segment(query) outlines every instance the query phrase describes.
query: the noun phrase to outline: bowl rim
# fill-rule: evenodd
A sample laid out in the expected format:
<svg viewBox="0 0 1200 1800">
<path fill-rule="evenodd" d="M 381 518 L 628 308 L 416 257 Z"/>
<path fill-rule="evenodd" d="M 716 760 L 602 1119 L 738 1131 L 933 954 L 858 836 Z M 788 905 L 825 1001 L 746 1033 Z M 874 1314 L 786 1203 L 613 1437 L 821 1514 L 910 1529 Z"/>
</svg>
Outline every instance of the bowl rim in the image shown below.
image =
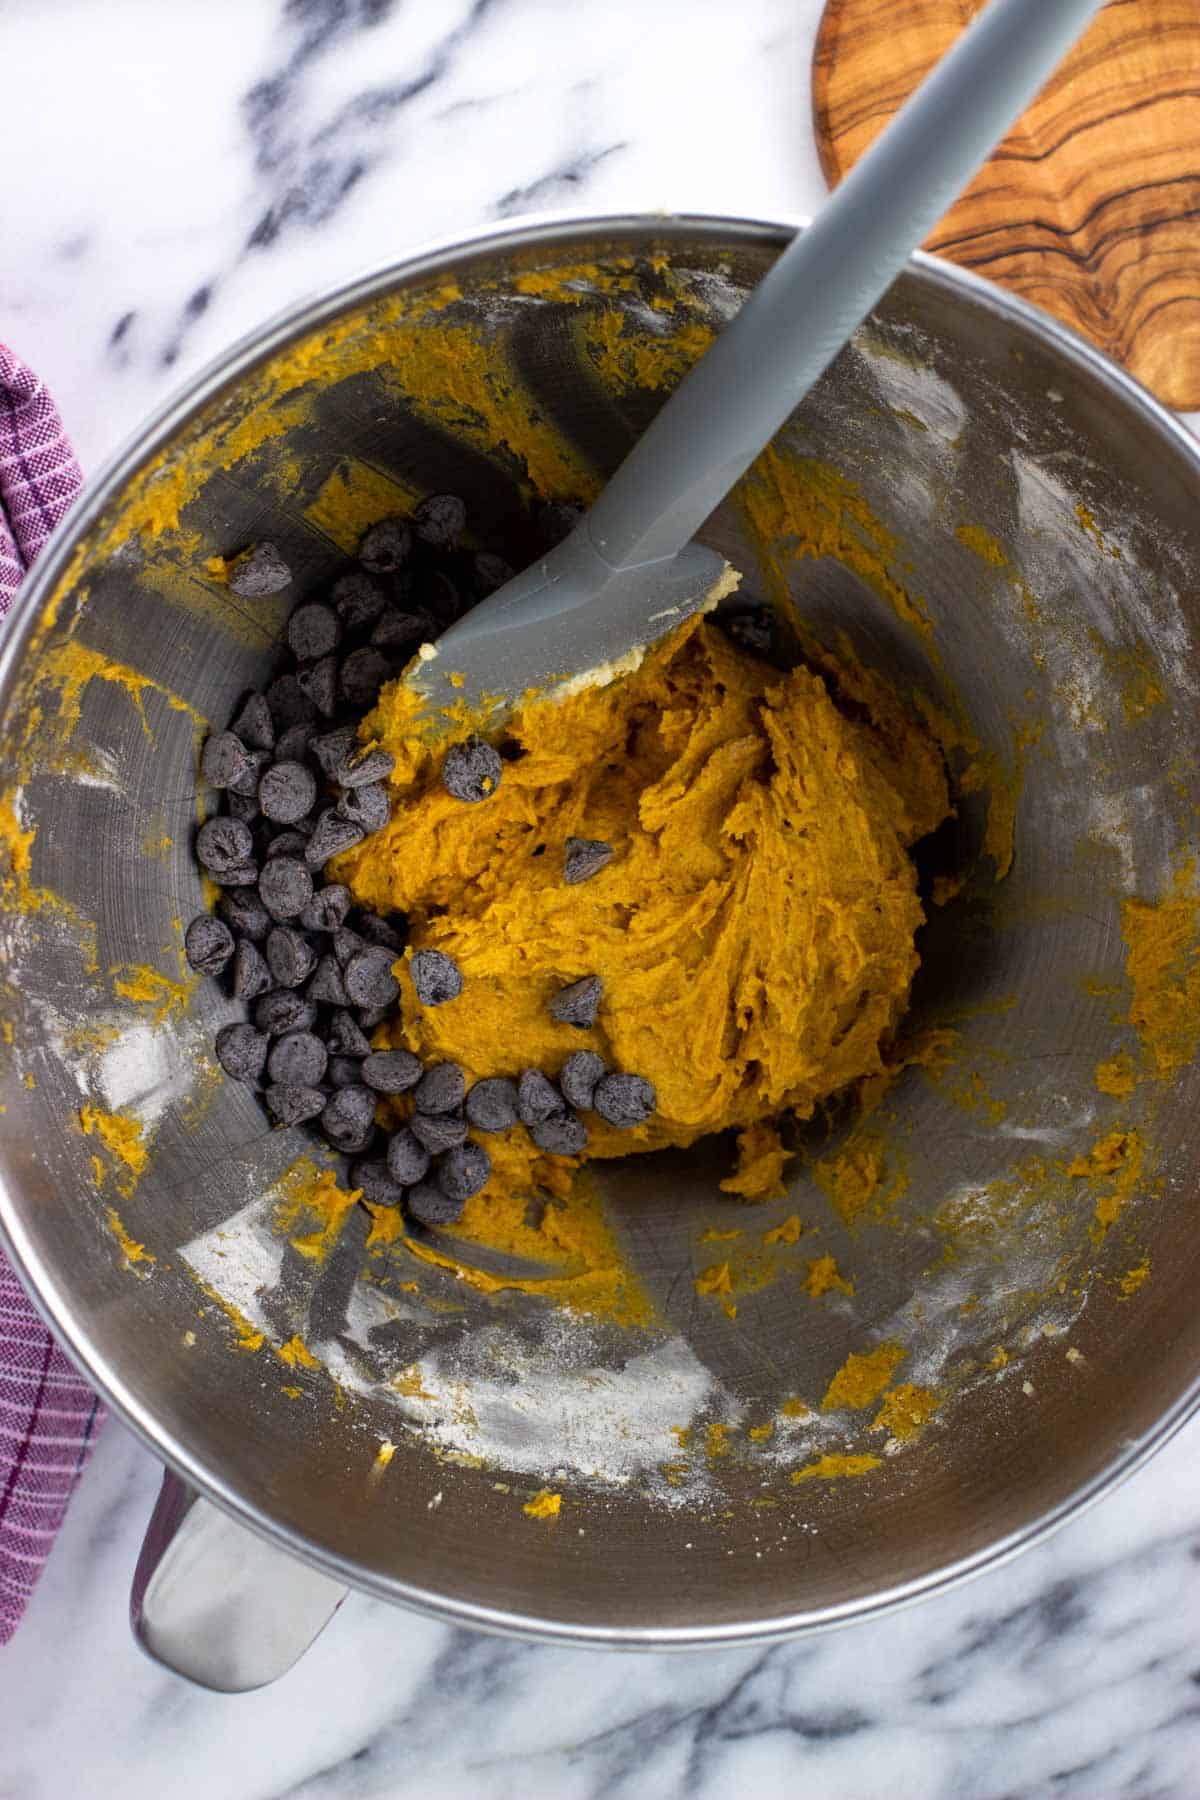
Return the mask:
<svg viewBox="0 0 1200 1800">
<path fill-rule="evenodd" d="M 77 1370 L 139 1441 L 181 1479 L 255 1535 L 359 1591 L 458 1625 L 544 1642 L 629 1650 L 696 1649 L 760 1644 L 830 1629 L 881 1615 L 958 1586 L 976 1574 L 1001 1566 L 1088 1509 L 1142 1467 L 1200 1408 L 1200 1372 L 1141 1436 L 1126 1439 L 1106 1464 L 1058 1504 L 995 1541 L 939 1568 L 851 1600 L 772 1618 L 677 1626 L 586 1624 L 447 1596 L 418 1584 L 378 1574 L 315 1543 L 247 1500 L 163 1425 L 129 1389 L 119 1371 L 93 1344 L 64 1287 L 25 1231 L 5 1167 L 0 1162 L 0 1240 L 38 1313 Z M 467 256 L 525 248 L 548 249 L 595 237 L 653 239 L 655 232 L 691 234 L 695 242 L 782 247 L 810 222 L 800 214 L 773 218 L 666 211 L 653 213 L 533 214 L 424 242 L 399 259 L 373 265 L 346 280 L 294 301 L 208 361 L 154 410 L 90 479 L 62 519 L 18 592 L 0 638 L 0 712 L 9 705 L 44 606 L 68 568 L 79 542 L 113 502 L 123 485 L 212 399 L 291 341 L 412 281 L 449 272 Z M 1113 398 L 1139 412 L 1190 464 L 1200 487 L 1200 442 L 1144 386 L 1096 347 L 1032 303 L 957 265 L 918 250 L 907 265 L 926 282 L 1023 327 L 1063 360 L 1094 378 Z"/>
</svg>

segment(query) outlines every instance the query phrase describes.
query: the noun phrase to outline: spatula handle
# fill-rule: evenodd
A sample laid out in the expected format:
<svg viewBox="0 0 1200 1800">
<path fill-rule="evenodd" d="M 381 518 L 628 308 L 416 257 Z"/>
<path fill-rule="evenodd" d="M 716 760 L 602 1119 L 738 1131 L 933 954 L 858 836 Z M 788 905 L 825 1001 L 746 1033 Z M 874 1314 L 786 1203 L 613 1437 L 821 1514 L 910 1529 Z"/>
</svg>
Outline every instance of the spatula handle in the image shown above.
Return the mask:
<svg viewBox="0 0 1200 1800">
<path fill-rule="evenodd" d="M 798 235 L 640 438 L 579 528 L 614 570 L 670 558 L 687 543 L 803 398 L 983 162 L 1033 98 L 1101 4 L 1101 0 L 991 0 L 830 198 L 812 226 Z"/>
</svg>

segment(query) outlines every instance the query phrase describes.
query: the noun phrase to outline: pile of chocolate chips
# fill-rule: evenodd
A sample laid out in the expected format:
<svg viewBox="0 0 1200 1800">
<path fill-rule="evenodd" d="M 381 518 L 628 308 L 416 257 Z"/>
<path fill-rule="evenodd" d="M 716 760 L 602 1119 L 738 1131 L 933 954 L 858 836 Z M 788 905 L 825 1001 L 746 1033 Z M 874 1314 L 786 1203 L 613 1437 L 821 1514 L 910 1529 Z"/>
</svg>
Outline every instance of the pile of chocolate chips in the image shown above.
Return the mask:
<svg viewBox="0 0 1200 1800">
<path fill-rule="evenodd" d="M 248 1015 L 217 1032 L 216 1055 L 227 1075 L 256 1089 L 277 1126 L 311 1125 L 334 1151 L 352 1159 L 348 1179 L 373 1203 L 399 1206 L 426 1227 L 452 1223 L 490 1177 L 491 1157 L 470 1132 L 485 1135 L 524 1126 L 544 1153 L 575 1156 L 588 1142 L 581 1112 L 593 1111 L 615 1128 L 634 1128 L 654 1112 L 655 1091 L 643 1077 L 612 1071 L 595 1052 L 569 1055 L 555 1081 L 538 1069 L 468 1085 L 458 1064 L 425 1065 L 407 1050 L 373 1050 L 369 1034 L 386 1019 L 400 992 L 392 967 L 405 946 L 405 920 L 355 908 L 348 888 L 323 876 L 327 861 L 389 824 L 391 754 L 359 740 L 358 723 L 418 649 L 512 575 L 501 556 L 459 550 L 467 514 L 458 496 L 434 495 L 408 518 L 387 518 L 365 533 L 356 569 L 335 581 L 327 601 L 305 601 L 292 612 L 285 632 L 292 665 L 243 701 L 228 729 L 210 736 L 202 749 L 201 774 L 226 807 L 199 827 L 196 859 L 222 892 L 216 913 L 193 918 L 184 936 L 187 960 L 198 972 L 224 978 Z M 441 775 L 448 793 L 468 805 L 487 801 L 502 780 L 503 761 L 493 746 L 474 738 L 447 751 Z M 292 573 L 275 545 L 261 542 L 230 565 L 229 587 L 246 601 L 282 592 Z M 445 1005 L 463 993 L 462 971 L 445 952 L 421 948 L 409 961 L 415 992 L 423 1006 Z M 553 1018 L 583 1030 L 594 1026 L 602 993 L 601 979 L 589 975 L 561 990 L 549 1005 Z M 570 885 L 589 880 L 612 859 L 612 848 L 599 840 L 569 838 L 561 878 Z M 415 1110 L 407 1124 L 387 1137 L 375 1121 L 380 1099 L 411 1092 Z M 550 517 L 546 537 L 561 535 L 572 519 Z"/>
</svg>

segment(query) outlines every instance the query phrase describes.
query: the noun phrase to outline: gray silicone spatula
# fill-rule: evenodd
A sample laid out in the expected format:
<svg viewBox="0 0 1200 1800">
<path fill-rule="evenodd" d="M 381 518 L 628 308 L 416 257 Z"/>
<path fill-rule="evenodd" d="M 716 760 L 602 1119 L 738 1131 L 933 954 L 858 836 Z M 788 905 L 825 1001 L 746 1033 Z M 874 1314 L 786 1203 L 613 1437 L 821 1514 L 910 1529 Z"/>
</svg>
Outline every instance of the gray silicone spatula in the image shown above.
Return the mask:
<svg viewBox="0 0 1200 1800">
<path fill-rule="evenodd" d="M 566 540 L 455 624 L 406 678 L 430 710 L 494 705 L 494 718 L 530 688 L 547 692 L 567 678 L 619 661 L 707 603 L 730 574 L 721 556 L 693 541 L 696 532 L 811 388 L 949 206 L 1031 100 L 1100 5 L 1102 0 L 992 0 L 835 192 L 813 224 L 792 242 L 628 454 L 596 502 Z"/>
</svg>

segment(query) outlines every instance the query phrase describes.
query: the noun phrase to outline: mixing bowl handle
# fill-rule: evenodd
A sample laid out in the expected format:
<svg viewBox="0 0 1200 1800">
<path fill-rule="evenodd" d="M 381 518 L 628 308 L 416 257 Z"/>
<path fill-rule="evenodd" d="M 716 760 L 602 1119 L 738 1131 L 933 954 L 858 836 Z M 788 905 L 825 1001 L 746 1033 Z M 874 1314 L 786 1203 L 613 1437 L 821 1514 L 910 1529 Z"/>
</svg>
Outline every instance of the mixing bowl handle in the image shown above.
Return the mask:
<svg viewBox="0 0 1200 1800">
<path fill-rule="evenodd" d="M 235 1522 L 167 1471 L 142 1547 L 131 1593 L 131 1624 L 138 1643 L 154 1660 L 205 1688 L 228 1693 L 251 1691 L 282 1676 L 314 1641 L 344 1599 L 348 1589 Z"/>
</svg>

